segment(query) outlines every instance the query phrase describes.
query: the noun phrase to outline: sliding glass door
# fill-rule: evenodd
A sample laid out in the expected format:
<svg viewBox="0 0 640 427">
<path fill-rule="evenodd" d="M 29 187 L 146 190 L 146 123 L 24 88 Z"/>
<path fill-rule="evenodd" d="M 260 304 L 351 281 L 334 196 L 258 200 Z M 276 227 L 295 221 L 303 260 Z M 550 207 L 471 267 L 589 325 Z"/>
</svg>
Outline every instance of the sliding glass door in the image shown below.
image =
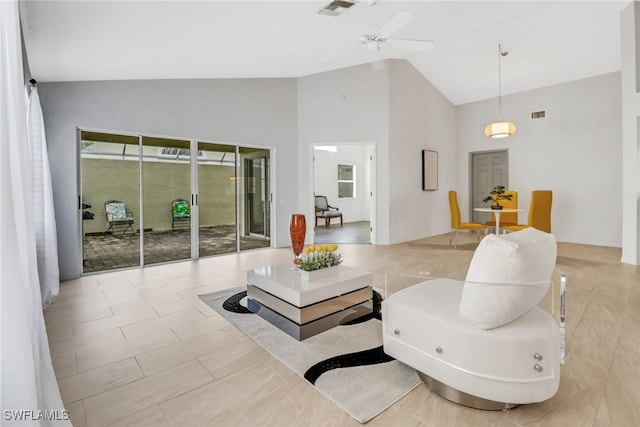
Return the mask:
<svg viewBox="0 0 640 427">
<path fill-rule="evenodd" d="M 80 131 L 81 197 L 85 207 L 83 211 L 83 263 L 84 273 L 218 255 L 270 246 L 271 197 L 270 180 L 270 150 L 225 144 L 166 138 Z"/>
<path fill-rule="evenodd" d="M 237 186 L 236 147 L 231 145 L 198 142 L 198 204 L 199 220 L 198 227 L 199 253 L 200 257 L 236 252 L 238 248 L 237 203 Z"/>
<path fill-rule="evenodd" d="M 139 203 L 140 185 L 139 136 L 115 135 L 93 132 L 80 132 L 81 188 L 81 208 L 83 259 L 82 264 L 85 273 L 140 265 L 140 236 L 138 232 L 141 211 Z"/>
<path fill-rule="evenodd" d="M 191 258 L 190 220 L 191 216 L 191 186 L 190 141 L 142 136 L 142 140 L 143 224 L 144 228 L 143 243 L 144 264 L 147 265 Z"/>
<path fill-rule="evenodd" d="M 267 240 L 270 236 L 270 190 L 269 167 L 269 150 L 248 151 L 245 153 L 243 173 L 244 177 L 244 192 L 243 196 L 244 204 L 244 214 L 245 235 L 255 239 L 244 239 L 241 244 L 241 249 L 252 249 L 256 243 L 261 243 L 256 238 Z"/>
</svg>

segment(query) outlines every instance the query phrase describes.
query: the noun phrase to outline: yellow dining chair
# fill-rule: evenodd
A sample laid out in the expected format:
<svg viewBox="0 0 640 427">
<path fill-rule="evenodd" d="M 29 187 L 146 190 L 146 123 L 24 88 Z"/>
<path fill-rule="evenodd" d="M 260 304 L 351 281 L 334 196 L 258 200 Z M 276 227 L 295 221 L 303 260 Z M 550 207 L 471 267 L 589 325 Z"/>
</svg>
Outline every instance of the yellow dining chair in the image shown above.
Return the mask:
<svg viewBox="0 0 640 427">
<path fill-rule="evenodd" d="M 455 237 L 454 248 L 457 247 L 458 230 L 472 230 L 476 232 L 480 230 L 484 230 L 486 235 L 488 227 L 484 224 L 473 222 L 462 222 L 460 212 L 456 191 L 449 191 L 449 200 L 451 215 L 451 224 L 452 230 L 449 245 L 451 246 L 455 232 Z M 479 240 L 479 233 L 477 233 L 478 242 Z"/>
<path fill-rule="evenodd" d="M 528 227 L 532 227 L 551 234 L 551 218 L 552 196 L 552 191 L 548 190 L 534 190 L 531 194 L 531 202 L 528 217 L 528 224 L 505 225 L 504 229 L 508 231 L 519 231 Z"/>
<path fill-rule="evenodd" d="M 507 225 L 518 225 L 518 212 L 506 212 L 501 214 L 500 219 L 500 223 L 501 227 Z M 517 191 L 507 190 L 509 191 L 505 191 L 505 195 L 512 195 L 511 200 L 505 199 L 500 201 L 500 204 L 505 208 L 510 208 L 517 209 L 518 205 L 518 201 L 517 199 L 518 195 Z M 492 220 L 484 223 L 488 226 L 495 227 L 496 223 L 495 218 L 495 214 L 492 213 Z"/>
</svg>

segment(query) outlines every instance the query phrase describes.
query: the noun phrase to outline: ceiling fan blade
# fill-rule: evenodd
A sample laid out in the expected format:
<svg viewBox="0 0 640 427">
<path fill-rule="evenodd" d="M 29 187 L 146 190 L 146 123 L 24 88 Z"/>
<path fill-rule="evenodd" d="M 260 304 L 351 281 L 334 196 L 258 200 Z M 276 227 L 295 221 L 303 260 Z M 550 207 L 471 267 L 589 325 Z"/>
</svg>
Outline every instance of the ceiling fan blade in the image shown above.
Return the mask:
<svg viewBox="0 0 640 427">
<path fill-rule="evenodd" d="M 410 50 L 422 52 L 429 52 L 433 49 L 434 43 L 433 41 L 425 40 L 398 39 L 388 39 L 386 42 L 392 47 L 397 49 Z"/>
<path fill-rule="evenodd" d="M 411 14 L 405 11 L 400 11 L 395 15 L 380 28 L 378 32 L 378 38 L 385 39 L 403 27 L 410 22 L 414 18 Z"/>
</svg>

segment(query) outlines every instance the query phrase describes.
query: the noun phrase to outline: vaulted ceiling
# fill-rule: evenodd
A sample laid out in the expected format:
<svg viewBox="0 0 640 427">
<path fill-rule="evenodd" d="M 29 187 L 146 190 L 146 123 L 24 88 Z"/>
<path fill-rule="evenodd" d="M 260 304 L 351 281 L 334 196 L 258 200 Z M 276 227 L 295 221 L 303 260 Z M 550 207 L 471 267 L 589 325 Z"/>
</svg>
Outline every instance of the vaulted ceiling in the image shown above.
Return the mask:
<svg viewBox="0 0 640 427">
<path fill-rule="evenodd" d="M 298 77 L 386 58 L 403 58 L 409 61 L 455 105 L 498 96 L 498 44 L 511 53 L 502 59 L 502 94 L 513 93 L 620 70 L 620 12 L 631 1 L 410 1 L 378 0 L 373 10 L 368 1 L 359 1 L 335 17 L 316 13 L 332 1 L 242 1 L 95 1 L 21 0 L 20 8 L 26 51 L 32 76 L 41 82 L 137 79 L 272 78 Z M 399 50 L 383 44 L 379 52 L 371 53 L 359 46 L 358 35 L 379 29 L 400 10 L 410 13 L 414 19 L 393 34 L 391 38 L 432 40 L 435 44 L 430 52 Z"/>
</svg>

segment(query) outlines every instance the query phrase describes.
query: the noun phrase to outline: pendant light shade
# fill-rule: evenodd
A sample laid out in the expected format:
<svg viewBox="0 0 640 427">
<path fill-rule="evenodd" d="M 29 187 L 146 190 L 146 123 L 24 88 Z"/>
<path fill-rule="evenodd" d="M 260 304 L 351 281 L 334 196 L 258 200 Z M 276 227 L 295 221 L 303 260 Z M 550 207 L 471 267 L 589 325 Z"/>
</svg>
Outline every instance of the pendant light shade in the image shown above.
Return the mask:
<svg viewBox="0 0 640 427">
<path fill-rule="evenodd" d="M 485 131 L 485 135 L 492 138 L 502 138 L 507 137 L 514 134 L 516 130 L 516 126 L 511 122 L 505 121 L 500 122 L 493 122 L 486 126 Z"/>
<path fill-rule="evenodd" d="M 508 51 L 502 51 L 500 43 L 498 46 L 499 50 L 498 59 L 498 79 L 499 93 L 498 100 L 499 108 L 498 121 L 490 123 L 485 129 L 485 135 L 492 138 L 503 138 L 514 134 L 516 130 L 515 124 L 511 122 L 502 120 L 501 109 L 502 104 L 501 99 L 501 58 L 509 53 Z"/>
</svg>

